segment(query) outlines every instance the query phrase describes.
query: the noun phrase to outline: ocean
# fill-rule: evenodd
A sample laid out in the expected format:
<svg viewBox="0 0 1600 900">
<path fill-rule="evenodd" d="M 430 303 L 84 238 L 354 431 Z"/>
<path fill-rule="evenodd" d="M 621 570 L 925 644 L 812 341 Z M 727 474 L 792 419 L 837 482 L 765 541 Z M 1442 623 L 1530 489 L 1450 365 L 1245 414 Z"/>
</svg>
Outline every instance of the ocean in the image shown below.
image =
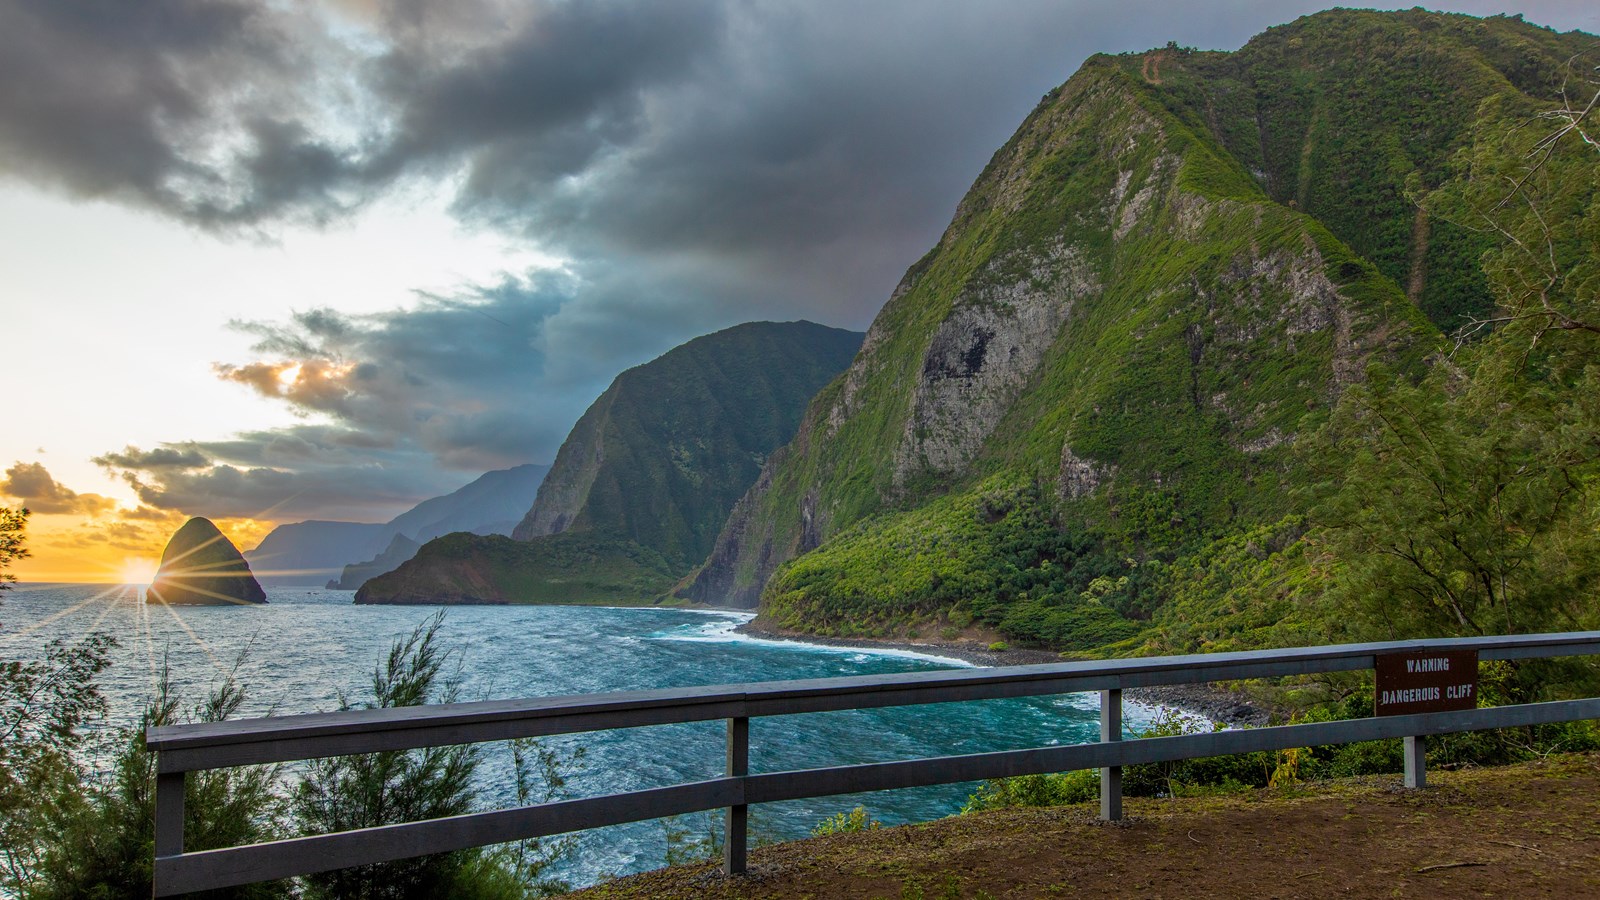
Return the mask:
<svg viewBox="0 0 1600 900">
<path fill-rule="evenodd" d="M 37 657 L 49 641 L 103 629 L 118 638 L 112 666 L 99 680 L 111 709 L 101 730 L 133 725 L 163 666 L 189 706 L 232 671 L 247 689 L 246 716 L 335 710 L 341 695 L 357 702 L 368 697 L 373 670 L 390 645 L 437 611 L 429 607 L 352 605 L 352 591 L 270 587 L 267 605 L 171 608 L 145 605 L 131 586 L 22 584 L 0 596 L 0 660 Z M 573 606 L 458 606 L 447 608 L 439 637 L 458 656 L 461 699 L 497 699 L 943 669 L 966 665 L 956 660 L 893 650 L 867 650 L 752 638 L 735 632 L 748 614 L 674 609 Z M 755 719 L 750 726 L 752 773 L 1086 742 L 1098 739 L 1097 698 L 1079 694 Z M 544 739 L 557 752 L 585 751 L 567 785 L 575 798 L 673 784 L 720 776 L 724 758 L 722 721 L 581 734 Z M 954 815 L 976 785 L 967 784 L 759 805 L 750 810 L 752 841 L 777 841 L 807 836 L 820 820 L 859 805 L 887 825 Z M 662 866 L 673 831 L 679 846 L 720 823 L 720 812 L 669 823 L 645 822 L 584 832 L 555 873 L 577 886 Z M 509 748 L 487 744 L 479 778 L 487 806 L 514 806 Z M 1134 730 L 1148 723 L 1153 711 L 1129 703 L 1125 726 Z"/>
</svg>

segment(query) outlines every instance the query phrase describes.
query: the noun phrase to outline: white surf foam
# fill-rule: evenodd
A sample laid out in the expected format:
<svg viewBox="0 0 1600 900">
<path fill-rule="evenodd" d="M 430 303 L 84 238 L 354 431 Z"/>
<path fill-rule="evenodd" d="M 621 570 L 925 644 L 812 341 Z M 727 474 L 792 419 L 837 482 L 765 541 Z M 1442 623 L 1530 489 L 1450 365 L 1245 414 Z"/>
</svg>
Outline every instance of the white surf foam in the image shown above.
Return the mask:
<svg viewBox="0 0 1600 900">
<path fill-rule="evenodd" d="M 651 635 L 651 639 L 703 643 L 744 643 L 775 649 L 805 652 L 824 652 L 850 655 L 864 661 L 869 657 L 891 657 L 935 662 L 954 667 L 975 667 L 972 663 L 951 657 L 898 648 L 882 647 L 839 646 L 806 641 L 766 638 L 740 633 L 736 629 L 754 615 L 724 612 L 728 616 L 741 616 L 738 620 L 683 626 Z"/>
</svg>

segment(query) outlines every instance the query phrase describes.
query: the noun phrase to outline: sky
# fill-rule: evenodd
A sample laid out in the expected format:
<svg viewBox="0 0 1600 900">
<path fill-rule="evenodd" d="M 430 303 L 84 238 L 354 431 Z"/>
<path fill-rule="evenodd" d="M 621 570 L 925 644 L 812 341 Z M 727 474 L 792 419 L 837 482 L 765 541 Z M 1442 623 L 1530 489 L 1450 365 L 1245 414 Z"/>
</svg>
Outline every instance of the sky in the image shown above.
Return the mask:
<svg viewBox="0 0 1600 900">
<path fill-rule="evenodd" d="M 495 468 L 550 460 L 573 422 L 616 374 L 692 337 L 745 321 L 803 319 L 864 330 L 904 270 L 934 243 L 968 185 L 1042 95 L 1092 55 L 1165 46 L 1235 49 L 1255 33 L 1323 6 L 1294 0 L 1051 2 L 655 0 L 396 0 L 150 0 L 141 3 L 0 0 L 0 341 L 8 388 L 0 430 L 0 504 L 29 506 L 32 555 L 15 569 L 25 580 L 118 581 L 145 578 L 169 535 L 188 515 L 210 516 L 243 548 L 280 523 L 314 518 L 379 522 Z M 1600 6 L 1586 0 L 1473 1 L 1444 8 L 1481 15 L 1515 11 L 1549 27 L 1600 32 Z"/>
</svg>

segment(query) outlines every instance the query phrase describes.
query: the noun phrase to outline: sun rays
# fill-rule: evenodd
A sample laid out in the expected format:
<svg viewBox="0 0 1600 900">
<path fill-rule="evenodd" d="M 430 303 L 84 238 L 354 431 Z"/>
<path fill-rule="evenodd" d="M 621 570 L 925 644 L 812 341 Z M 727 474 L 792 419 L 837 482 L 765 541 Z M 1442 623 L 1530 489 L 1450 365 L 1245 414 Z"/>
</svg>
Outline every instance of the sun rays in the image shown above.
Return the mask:
<svg viewBox="0 0 1600 900">
<path fill-rule="evenodd" d="M 208 670 L 225 679 L 235 674 L 219 653 L 178 606 L 162 602 L 146 603 L 141 588 L 133 583 L 104 586 L 13 629 L 20 602 L 9 610 L 0 606 L 0 619 L 6 623 L 0 634 L 6 645 L 42 653 L 54 639 L 70 644 L 99 632 L 109 632 L 132 652 L 125 658 L 137 668 L 142 660 L 149 691 L 157 691 L 165 659 L 191 659 L 189 676 L 207 677 L 200 673 Z M 20 601 L 26 595 L 48 590 L 63 590 L 60 586 L 36 586 L 34 591 L 6 592 Z M 163 625 L 160 614 L 152 611 L 157 606 L 164 608 L 171 624 Z M 245 606 L 257 605 L 234 600 Z M 192 648 L 196 656 L 183 648 Z"/>
<path fill-rule="evenodd" d="M 50 614 L 26 627 L 12 633 L 12 637 L 24 637 L 37 631 L 98 601 L 104 600 L 127 589 L 125 585 L 118 584 L 110 586 L 103 590 L 84 600 Z"/>
<path fill-rule="evenodd" d="M 176 623 L 188 636 L 194 644 L 211 663 L 216 670 L 226 678 L 231 675 L 230 670 L 222 664 L 205 641 L 203 641 L 195 631 L 171 604 L 161 603 Z"/>
</svg>

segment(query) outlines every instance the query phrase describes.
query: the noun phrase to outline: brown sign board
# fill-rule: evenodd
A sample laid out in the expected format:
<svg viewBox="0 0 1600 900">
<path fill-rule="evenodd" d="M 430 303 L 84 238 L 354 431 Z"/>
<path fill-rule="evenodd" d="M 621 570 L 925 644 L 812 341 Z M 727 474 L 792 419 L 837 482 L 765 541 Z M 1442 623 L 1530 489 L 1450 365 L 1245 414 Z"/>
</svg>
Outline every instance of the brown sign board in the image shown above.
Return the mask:
<svg viewBox="0 0 1600 900">
<path fill-rule="evenodd" d="M 1476 650 L 1450 650 L 1446 651 L 1413 651 L 1376 655 L 1375 660 L 1376 679 L 1375 696 L 1375 714 L 1379 716 L 1476 709 L 1478 696 L 1478 660 Z"/>
</svg>

